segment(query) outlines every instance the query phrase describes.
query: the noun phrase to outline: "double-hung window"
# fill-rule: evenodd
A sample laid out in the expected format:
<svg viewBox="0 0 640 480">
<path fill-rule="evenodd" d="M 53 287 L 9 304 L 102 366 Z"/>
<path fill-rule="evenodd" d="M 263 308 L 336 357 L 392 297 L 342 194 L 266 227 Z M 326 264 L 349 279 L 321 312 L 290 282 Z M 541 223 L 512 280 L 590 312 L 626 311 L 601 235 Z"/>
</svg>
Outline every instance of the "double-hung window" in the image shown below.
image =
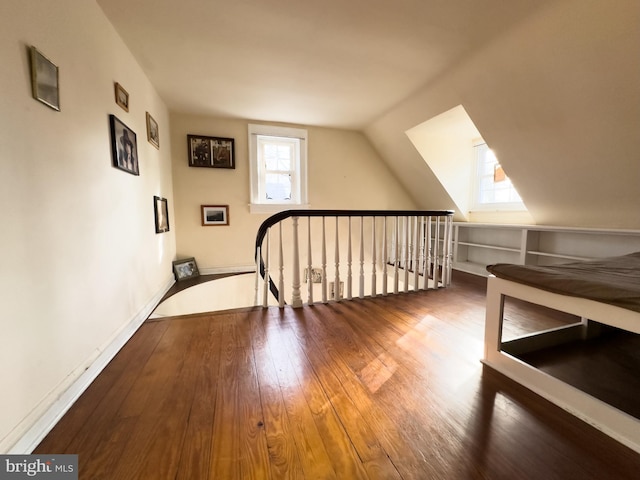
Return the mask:
<svg viewBox="0 0 640 480">
<path fill-rule="evenodd" d="M 303 129 L 249 124 L 249 152 L 251 171 L 251 211 L 256 213 L 276 211 L 293 208 L 307 208 L 307 131 Z"/>
<path fill-rule="evenodd" d="M 476 143 L 474 147 L 476 165 L 474 181 L 474 198 L 472 202 L 472 210 L 526 210 L 521 198 L 500 164 L 494 153 L 490 150 L 486 143 Z"/>
</svg>

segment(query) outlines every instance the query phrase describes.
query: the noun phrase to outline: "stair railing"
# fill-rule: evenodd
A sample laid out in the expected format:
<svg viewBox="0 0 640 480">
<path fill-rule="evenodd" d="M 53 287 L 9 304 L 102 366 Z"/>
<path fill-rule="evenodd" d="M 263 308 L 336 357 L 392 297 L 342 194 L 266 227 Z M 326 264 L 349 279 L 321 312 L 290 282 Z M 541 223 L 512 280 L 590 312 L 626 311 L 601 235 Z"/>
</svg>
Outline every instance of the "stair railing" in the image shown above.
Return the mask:
<svg viewBox="0 0 640 480">
<path fill-rule="evenodd" d="M 273 215 L 263 222 L 257 233 L 255 247 L 256 270 L 255 293 L 255 304 L 267 307 L 272 297 L 281 308 L 289 302 L 294 307 L 303 306 L 301 275 L 300 218 L 306 219 L 306 261 L 303 278 L 306 285 L 306 303 L 310 305 L 316 302 L 319 295 L 321 303 L 359 297 L 394 294 L 405 292 L 446 287 L 451 282 L 453 211 L 373 210 L 287 210 Z M 290 301 L 285 300 L 285 285 L 290 286 Z M 327 247 L 333 248 L 333 260 L 327 257 Z M 354 243 L 358 257 L 354 266 Z M 333 233 L 327 242 L 327 231 L 332 229 Z M 285 263 L 285 249 L 291 261 Z M 327 263 L 332 260 L 333 268 L 328 268 Z M 292 279 L 289 283 L 285 282 L 287 275 Z M 273 253 L 274 248 L 277 253 L 276 262 Z M 329 270 L 333 280 L 329 281 Z M 277 283 L 272 279 L 277 275 Z M 353 291 L 356 283 L 357 293 Z"/>
</svg>

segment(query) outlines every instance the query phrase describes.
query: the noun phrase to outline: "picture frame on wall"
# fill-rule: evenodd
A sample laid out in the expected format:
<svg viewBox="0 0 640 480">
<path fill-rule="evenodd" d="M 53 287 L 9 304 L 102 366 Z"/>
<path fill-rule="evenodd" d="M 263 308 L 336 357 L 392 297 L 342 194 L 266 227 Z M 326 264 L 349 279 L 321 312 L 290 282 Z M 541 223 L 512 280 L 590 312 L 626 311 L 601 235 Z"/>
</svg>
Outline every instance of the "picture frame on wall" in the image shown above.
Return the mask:
<svg viewBox="0 0 640 480">
<path fill-rule="evenodd" d="M 32 93 L 34 98 L 42 103 L 55 110 L 60 112 L 59 79 L 59 68 L 38 50 L 35 46 L 31 46 L 30 51 Z"/>
<path fill-rule="evenodd" d="M 173 261 L 173 269 L 175 277 L 177 281 L 181 281 L 190 279 L 198 277 L 200 274 L 194 257 Z"/>
<path fill-rule="evenodd" d="M 146 112 L 147 136 L 148 141 L 157 149 L 159 149 L 159 128 L 157 123 L 149 113 L 150 112 Z"/>
<path fill-rule="evenodd" d="M 168 208 L 168 203 L 167 199 L 158 196 L 154 196 L 154 207 L 155 229 L 156 233 L 162 233 L 170 231 L 169 223 Z"/>
<path fill-rule="evenodd" d="M 220 168 L 235 169 L 235 143 L 233 138 L 215 137 L 196 135 L 187 135 L 188 151 L 188 162 L 190 167 Z"/>
<path fill-rule="evenodd" d="M 115 81 L 114 86 L 115 94 L 115 98 L 116 104 L 123 108 L 127 113 L 129 110 L 129 95 L 127 91 L 122 87 L 122 85 Z"/>
<path fill-rule="evenodd" d="M 201 214 L 202 226 L 225 226 L 229 225 L 229 209 L 228 205 L 201 205 Z"/>
<path fill-rule="evenodd" d="M 113 166 L 124 171 L 137 176 L 139 175 L 139 167 L 137 147 L 137 138 L 136 134 L 114 115 L 109 115 L 110 121 L 111 139 Z"/>
</svg>

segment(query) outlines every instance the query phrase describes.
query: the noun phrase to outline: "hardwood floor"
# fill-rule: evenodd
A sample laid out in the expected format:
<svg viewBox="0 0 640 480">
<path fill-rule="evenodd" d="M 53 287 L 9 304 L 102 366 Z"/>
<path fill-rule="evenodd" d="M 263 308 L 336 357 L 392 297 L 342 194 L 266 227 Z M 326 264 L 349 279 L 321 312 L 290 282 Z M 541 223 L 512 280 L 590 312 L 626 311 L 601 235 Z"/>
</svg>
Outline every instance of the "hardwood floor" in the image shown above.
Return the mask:
<svg viewBox="0 0 640 480">
<path fill-rule="evenodd" d="M 484 308 L 484 286 L 461 277 L 449 289 L 291 309 L 251 309 L 147 321 L 33 453 L 79 453 L 80 479 L 348 479 L 632 479 L 640 469 L 639 455 L 497 373 L 482 367 Z"/>
</svg>

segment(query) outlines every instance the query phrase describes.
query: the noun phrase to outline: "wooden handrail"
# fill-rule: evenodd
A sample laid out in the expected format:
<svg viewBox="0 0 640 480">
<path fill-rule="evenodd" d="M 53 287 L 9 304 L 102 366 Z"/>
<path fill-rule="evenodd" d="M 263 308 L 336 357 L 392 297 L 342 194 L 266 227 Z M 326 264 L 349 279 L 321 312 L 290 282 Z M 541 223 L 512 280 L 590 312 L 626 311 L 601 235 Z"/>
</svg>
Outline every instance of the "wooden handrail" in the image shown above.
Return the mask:
<svg viewBox="0 0 640 480">
<path fill-rule="evenodd" d="M 409 217 L 413 218 L 422 217 L 452 218 L 454 213 L 452 210 L 336 210 L 332 209 L 322 210 L 293 209 L 279 212 L 266 219 L 260 226 L 256 234 L 255 247 L 255 256 L 258 276 L 265 280 L 265 295 L 267 283 L 269 290 L 282 306 L 284 304 L 278 288 L 272 279 L 270 274 L 266 272 L 265 265 L 262 255 L 261 248 L 266 235 L 270 228 L 288 218 L 293 218 L 296 223 L 296 244 L 297 242 L 297 217 L 336 217 L 336 223 L 338 217 L 385 217 Z M 351 275 L 351 249 L 349 245 L 348 259 L 349 265 L 349 278 Z M 416 257 L 408 258 L 408 252 L 405 250 L 405 265 L 409 260 L 414 261 Z M 408 273 L 405 268 L 405 291 L 407 291 Z M 361 242 L 363 241 L 362 224 L 361 225 Z M 419 275 L 416 270 L 415 274 L 416 282 Z M 409 226 L 405 224 L 405 235 Z M 396 280 L 396 289 L 393 293 L 397 293 L 397 277 Z M 383 241 L 386 248 L 386 235 Z M 386 262 L 386 249 L 383 254 Z M 386 267 L 382 273 L 386 276 Z M 373 276 L 375 282 L 375 266 Z M 415 231 L 416 239 L 419 232 Z M 386 277 L 383 283 L 386 287 Z M 334 287 L 339 290 L 339 284 Z M 360 267 L 362 270 L 362 256 Z M 351 295 L 349 282 L 349 295 Z M 336 256 L 339 254 L 336 249 Z M 362 245 L 360 251 L 362 255 Z"/>
</svg>

